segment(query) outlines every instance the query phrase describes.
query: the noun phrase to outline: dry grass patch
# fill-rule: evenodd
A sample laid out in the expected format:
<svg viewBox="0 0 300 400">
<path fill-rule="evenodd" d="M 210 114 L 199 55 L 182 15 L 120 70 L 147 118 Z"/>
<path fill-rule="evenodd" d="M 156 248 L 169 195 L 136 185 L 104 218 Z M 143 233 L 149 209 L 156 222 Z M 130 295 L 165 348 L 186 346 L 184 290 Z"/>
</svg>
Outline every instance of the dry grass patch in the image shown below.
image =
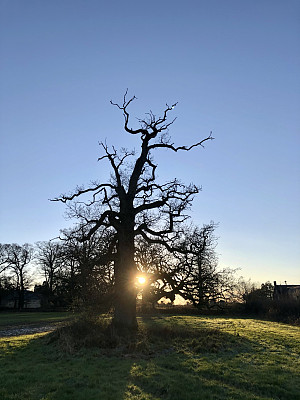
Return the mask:
<svg viewBox="0 0 300 400">
<path fill-rule="evenodd" d="M 152 357 L 158 354 L 166 354 L 172 352 L 182 353 L 190 351 L 197 354 L 206 353 L 216 353 L 222 351 L 240 350 L 248 345 L 248 340 L 239 336 L 239 334 L 225 332 L 217 328 L 211 327 L 205 325 L 196 327 L 191 324 L 182 323 L 179 319 L 173 319 L 169 320 L 164 317 L 154 317 L 140 318 L 138 331 L 133 333 L 128 333 L 121 336 L 111 328 L 109 317 L 93 317 L 84 315 L 80 317 L 64 326 L 59 328 L 48 336 L 48 343 L 55 343 L 63 351 L 73 354 L 82 349 L 87 348 L 97 348 L 102 354 L 114 356 L 119 355 Z"/>
</svg>

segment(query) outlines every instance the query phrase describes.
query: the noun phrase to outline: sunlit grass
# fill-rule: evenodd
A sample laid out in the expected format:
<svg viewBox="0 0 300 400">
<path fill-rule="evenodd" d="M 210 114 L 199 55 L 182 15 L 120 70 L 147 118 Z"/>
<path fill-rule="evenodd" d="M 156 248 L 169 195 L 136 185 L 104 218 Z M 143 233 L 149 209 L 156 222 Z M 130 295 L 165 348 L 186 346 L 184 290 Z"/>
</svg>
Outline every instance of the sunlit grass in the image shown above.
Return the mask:
<svg viewBox="0 0 300 400">
<path fill-rule="evenodd" d="M 100 399 L 149 400 L 168 399 L 177 400 L 218 399 L 295 400 L 299 398 L 300 388 L 300 328 L 292 326 L 249 319 L 207 318 L 184 316 L 140 318 L 140 332 L 136 339 L 135 346 L 130 350 L 106 352 L 99 348 L 83 348 L 72 354 L 62 352 L 61 348 L 55 341 L 49 344 L 47 333 L 0 339 L 0 400 L 20 399 L 41 400 L 87 400 Z"/>
</svg>

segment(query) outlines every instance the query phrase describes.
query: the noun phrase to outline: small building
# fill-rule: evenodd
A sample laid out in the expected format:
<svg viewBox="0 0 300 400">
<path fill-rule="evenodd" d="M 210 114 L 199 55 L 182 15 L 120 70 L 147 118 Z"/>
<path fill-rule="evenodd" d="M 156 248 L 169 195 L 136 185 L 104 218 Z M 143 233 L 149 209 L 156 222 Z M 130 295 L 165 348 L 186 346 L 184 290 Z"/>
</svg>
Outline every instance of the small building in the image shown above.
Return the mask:
<svg viewBox="0 0 300 400">
<path fill-rule="evenodd" d="M 274 295 L 273 293 L 274 300 L 279 300 L 277 301 L 284 300 L 296 300 L 294 301 L 300 300 L 300 285 L 286 285 L 288 284 L 281 285 L 277 285 L 276 281 L 274 281 Z"/>
</svg>

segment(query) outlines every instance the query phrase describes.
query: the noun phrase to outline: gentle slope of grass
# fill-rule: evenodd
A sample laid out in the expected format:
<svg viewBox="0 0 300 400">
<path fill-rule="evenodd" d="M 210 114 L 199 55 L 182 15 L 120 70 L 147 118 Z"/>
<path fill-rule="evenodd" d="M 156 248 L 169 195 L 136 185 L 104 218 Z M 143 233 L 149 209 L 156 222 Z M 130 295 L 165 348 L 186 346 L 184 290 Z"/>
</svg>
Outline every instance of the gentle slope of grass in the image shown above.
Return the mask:
<svg viewBox="0 0 300 400">
<path fill-rule="evenodd" d="M 175 400 L 218 399 L 295 400 L 300 398 L 300 328 L 292 326 L 269 322 L 246 319 L 218 318 L 206 318 L 186 316 L 166 316 L 140 319 L 141 331 L 127 347 L 121 342 L 111 350 L 91 347 L 78 350 L 71 354 L 62 351 L 59 343 L 48 340 L 48 335 L 40 334 L 0 339 L 0 400 L 20 399 L 37 400 L 92 400 L 96 399 L 115 400 L 147 400 L 169 399 Z"/>
<path fill-rule="evenodd" d="M 44 324 L 55 322 L 62 321 L 66 319 L 71 318 L 73 314 L 69 312 L 0 312 L 0 329 L 8 325 L 33 324 L 39 324 L 46 323 Z"/>
</svg>

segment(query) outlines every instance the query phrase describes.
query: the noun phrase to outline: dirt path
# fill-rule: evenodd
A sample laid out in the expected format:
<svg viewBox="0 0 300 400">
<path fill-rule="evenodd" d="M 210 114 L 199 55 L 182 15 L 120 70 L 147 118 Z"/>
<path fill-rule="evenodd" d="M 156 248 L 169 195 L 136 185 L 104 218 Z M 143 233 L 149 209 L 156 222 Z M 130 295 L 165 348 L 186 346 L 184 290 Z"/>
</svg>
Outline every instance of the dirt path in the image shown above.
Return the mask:
<svg viewBox="0 0 300 400">
<path fill-rule="evenodd" d="M 56 329 L 60 324 L 61 323 L 51 323 L 51 324 L 44 325 L 46 324 L 42 324 L 10 325 L 11 326 L 0 327 L 0 338 L 25 335 L 37 333 L 52 331 Z"/>
</svg>

